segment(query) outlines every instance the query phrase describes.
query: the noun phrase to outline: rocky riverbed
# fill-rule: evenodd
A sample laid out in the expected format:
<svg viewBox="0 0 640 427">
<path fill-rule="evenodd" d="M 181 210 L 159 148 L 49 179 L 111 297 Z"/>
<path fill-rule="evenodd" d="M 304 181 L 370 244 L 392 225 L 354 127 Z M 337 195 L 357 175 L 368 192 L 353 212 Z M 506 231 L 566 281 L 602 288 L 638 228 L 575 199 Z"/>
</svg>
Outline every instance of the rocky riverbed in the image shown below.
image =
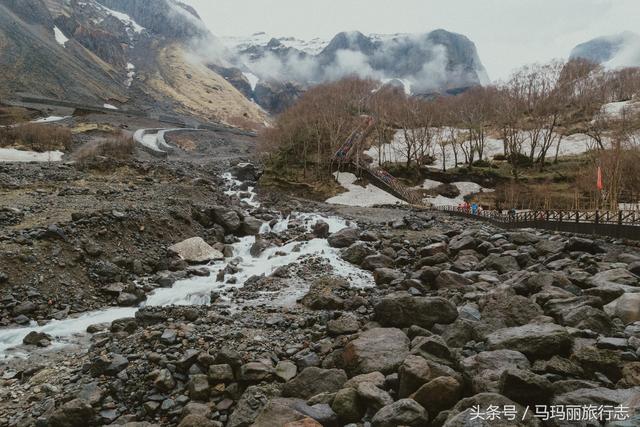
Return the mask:
<svg viewBox="0 0 640 427">
<path fill-rule="evenodd" d="M 381 208 L 339 207 L 251 192 L 258 174 L 250 165 L 239 165 L 224 177 L 226 168 L 158 163 L 118 165 L 117 173 L 87 173 L 66 165 L 5 166 L 3 172 L 24 192 L 2 187 L 15 200 L 13 208 L 5 209 L 0 270 L 2 274 L 2 333 L 30 330 L 16 350 L 3 349 L 0 364 L 0 425 L 5 426 L 289 426 L 547 426 L 586 425 L 632 426 L 640 424 L 640 250 L 627 242 L 529 230 L 505 231 L 489 225 L 405 207 Z M 106 312 L 112 318 L 83 325 L 81 335 L 37 329 L 55 319 L 73 326 Z M 567 421 L 567 408 L 586 413 L 584 421 Z"/>
</svg>

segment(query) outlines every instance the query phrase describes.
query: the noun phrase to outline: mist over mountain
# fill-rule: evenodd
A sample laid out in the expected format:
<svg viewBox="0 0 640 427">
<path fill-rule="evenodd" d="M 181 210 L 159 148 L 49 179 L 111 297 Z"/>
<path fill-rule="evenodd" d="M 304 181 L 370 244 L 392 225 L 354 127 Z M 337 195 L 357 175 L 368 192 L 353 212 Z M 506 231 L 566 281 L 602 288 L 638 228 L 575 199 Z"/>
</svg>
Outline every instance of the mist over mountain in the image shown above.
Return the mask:
<svg viewBox="0 0 640 427">
<path fill-rule="evenodd" d="M 571 51 L 570 58 L 581 58 L 613 68 L 635 66 L 640 66 L 640 35 L 629 31 L 627 31 L 617 34 L 598 37 L 578 45 Z"/>
<path fill-rule="evenodd" d="M 243 64 L 262 81 L 275 82 L 289 82 L 304 87 L 323 82 L 333 81 L 349 75 L 378 79 L 384 82 L 394 81 L 401 84 L 407 93 L 417 95 L 460 90 L 469 87 L 484 84 L 489 81 L 486 71 L 480 60 L 474 43 L 465 36 L 440 29 L 423 34 L 365 35 L 360 32 L 341 32 L 328 42 L 317 40 L 306 42 L 291 38 L 269 38 L 262 32 L 246 39 L 233 38 L 222 39 L 236 55 L 236 61 Z"/>
</svg>

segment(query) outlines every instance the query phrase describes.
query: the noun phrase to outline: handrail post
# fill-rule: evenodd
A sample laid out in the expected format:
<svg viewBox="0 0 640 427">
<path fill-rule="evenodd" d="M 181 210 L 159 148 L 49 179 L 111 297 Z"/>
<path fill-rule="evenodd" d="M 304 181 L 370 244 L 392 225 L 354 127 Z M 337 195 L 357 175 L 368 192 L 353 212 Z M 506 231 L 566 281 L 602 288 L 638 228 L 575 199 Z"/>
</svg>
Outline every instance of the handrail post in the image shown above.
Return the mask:
<svg viewBox="0 0 640 427">
<path fill-rule="evenodd" d="M 600 211 L 596 210 L 595 215 L 595 224 L 598 225 L 599 223 L 599 212 Z"/>
<path fill-rule="evenodd" d="M 575 222 L 577 223 L 581 222 L 579 220 L 579 213 L 576 209 L 575 214 Z"/>
<path fill-rule="evenodd" d="M 623 220 L 622 221 L 623 214 L 621 210 L 618 213 L 618 225 L 622 226 L 622 222 Z"/>
</svg>

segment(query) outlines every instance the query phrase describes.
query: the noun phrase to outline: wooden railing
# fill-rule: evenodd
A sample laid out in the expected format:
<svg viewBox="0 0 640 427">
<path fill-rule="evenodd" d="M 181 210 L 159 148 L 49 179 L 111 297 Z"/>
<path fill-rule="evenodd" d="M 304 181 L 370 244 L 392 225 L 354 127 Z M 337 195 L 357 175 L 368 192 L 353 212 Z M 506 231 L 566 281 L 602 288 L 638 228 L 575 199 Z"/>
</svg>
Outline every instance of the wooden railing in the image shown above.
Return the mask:
<svg viewBox="0 0 640 427">
<path fill-rule="evenodd" d="M 471 216 L 487 219 L 498 222 L 509 223 L 557 222 L 562 223 L 624 225 L 640 226 L 640 211 L 581 211 L 559 210 L 538 210 L 509 213 L 493 211 L 481 211 L 474 214 L 469 210 L 456 206 L 441 206 L 434 209 L 443 211 L 454 212 Z"/>
</svg>

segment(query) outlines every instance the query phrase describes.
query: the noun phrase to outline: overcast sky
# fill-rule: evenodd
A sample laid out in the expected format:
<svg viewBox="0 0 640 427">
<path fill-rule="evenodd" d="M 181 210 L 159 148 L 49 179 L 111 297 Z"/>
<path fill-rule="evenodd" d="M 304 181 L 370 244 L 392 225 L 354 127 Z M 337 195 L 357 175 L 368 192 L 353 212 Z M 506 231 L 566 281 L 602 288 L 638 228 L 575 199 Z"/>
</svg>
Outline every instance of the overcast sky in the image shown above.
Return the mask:
<svg viewBox="0 0 640 427">
<path fill-rule="evenodd" d="M 219 36 L 244 36 L 263 31 L 274 36 L 293 36 L 305 39 L 317 37 L 329 38 L 341 31 L 359 30 L 365 33 L 421 33 L 440 28 L 466 35 L 476 44 L 480 57 L 492 79 L 506 78 L 512 70 L 524 64 L 566 57 L 575 45 L 595 37 L 638 28 L 640 13 L 640 0 L 185 0 L 196 8 L 212 32 Z"/>
</svg>

